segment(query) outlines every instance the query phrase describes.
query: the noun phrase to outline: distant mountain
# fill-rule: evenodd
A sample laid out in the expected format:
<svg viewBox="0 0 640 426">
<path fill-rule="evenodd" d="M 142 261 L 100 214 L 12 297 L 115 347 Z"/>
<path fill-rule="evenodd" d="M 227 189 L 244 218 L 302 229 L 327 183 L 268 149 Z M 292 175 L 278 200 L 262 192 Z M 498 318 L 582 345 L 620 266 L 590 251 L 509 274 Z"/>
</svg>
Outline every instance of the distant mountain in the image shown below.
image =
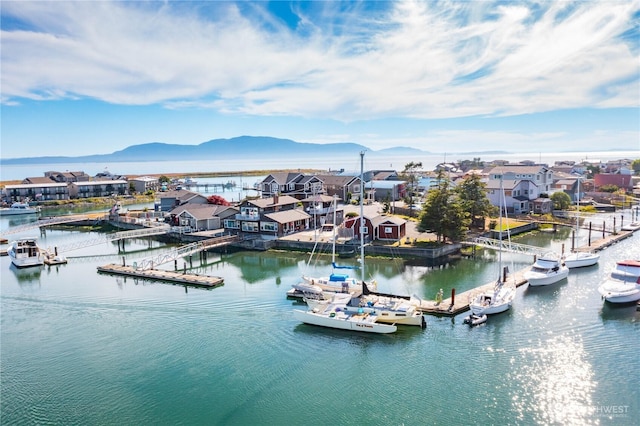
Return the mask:
<svg viewBox="0 0 640 426">
<path fill-rule="evenodd" d="M 205 158 L 218 159 L 235 159 L 242 157 L 249 159 L 278 159 L 284 156 L 338 156 L 355 155 L 364 150 L 374 154 L 391 155 L 408 154 L 429 154 L 418 149 L 402 147 L 373 151 L 360 144 L 346 142 L 340 143 L 320 144 L 296 142 L 292 140 L 269 137 L 251 136 L 242 136 L 229 139 L 215 139 L 196 145 L 181 145 L 156 142 L 134 145 L 110 154 L 105 154 L 73 157 L 63 156 L 31 157 L 8 159 L 0 159 L 0 164 L 46 163 L 95 162 L 127 162 L 185 160 L 201 160 Z"/>
</svg>

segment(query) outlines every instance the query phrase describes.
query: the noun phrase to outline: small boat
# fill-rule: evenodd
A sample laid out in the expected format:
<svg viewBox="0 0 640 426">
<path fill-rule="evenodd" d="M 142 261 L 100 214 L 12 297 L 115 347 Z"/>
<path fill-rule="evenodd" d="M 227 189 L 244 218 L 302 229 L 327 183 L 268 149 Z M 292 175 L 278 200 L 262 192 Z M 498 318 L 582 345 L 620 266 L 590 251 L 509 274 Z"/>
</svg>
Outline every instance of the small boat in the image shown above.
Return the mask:
<svg viewBox="0 0 640 426">
<path fill-rule="evenodd" d="M 487 314 L 478 315 L 474 314 L 472 314 L 464 318 L 463 324 L 469 324 L 467 325 L 474 326 L 479 325 L 487 321 Z"/>
<path fill-rule="evenodd" d="M 350 307 L 344 304 L 336 303 L 330 303 L 319 305 L 306 311 L 296 309 L 293 312 L 296 319 L 304 323 L 314 325 L 331 328 L 372 333 L 381 333 L 385 334 L 397 332 L 397 327 L 392 324 L 386 324 L 377 322 L 379 318 L 374 309 L 366 308 L 358 308 Z"/>
<path fill-rule="evenodd" d="M 607 302 L 620 304 L 636 302 L 640 300 L 640 277 L 637 278 L 636 281 L 610 277 L 597 289 L 601 295 Z"/>
<path fill-rule="evenodd" d="M 38 245 L 36 238 L 24 238 L 12 242 L 7 250 L 7 254 L 11 259 L 12 264 L 19 268 L 21 268 L 44 265 L 45 257 Z"/>
<path fill-rule="evenodd" d="M 635 221 L 637 222 L 632 222 L 628 224 L 622 226 L 621 229 L 623 231 L 636 231 L 640 229 L 640 221 Z"/>
<path fill-rule="evenodd" d="M 600 256 L 599 254 L 590 252 L 580 252 L 573 250 L 572 252 L 563 256 L 564 264 L 570 269 L 592 266 L 598 263 Z M 578 179 L 578 195 L 576 215 L 576 221 L 574 235 L 575 240 L 577 241 L 579 230 L 579 215 L 578 215 L 580 208 L 580 179 Z"/>
<path fill-rule="evenodd" d="M 632 260 L 622 260 L 617 262 L 615 268 L 612 270 L 611 275 L 612 278 L 616 278 L 624 280 L 629 280 L 634 281 L 638 278 L 640 278 L 640 260 Z"/>
<path fill-rule="evenodd" d="M 599 254 L 590 252 L 580 252 L 574 251 L 563 256 L 564 264 L 570 269 L 592 266 L 598 263 L 600 256 Z"/>
<path fill-rule="evenodd" d="M 526 271 L 523 276 L 529 283 L 530 286 L 540 286 L 553 284 L 566 278 L 569 274 L 569 268 L 562 262 L 561 258 L 553 253 L 546 253 L 535 261 L 530 270 Z"/>
<path fill-rule="evenodd" d="M 40 212 L 40 208 L 36 206 L 36 207 L 31 206 L 27 203 L 14 202 L 10 207 L 0 208 L 0 215 L 19 215 L 36 214 Z"/>
</svg>

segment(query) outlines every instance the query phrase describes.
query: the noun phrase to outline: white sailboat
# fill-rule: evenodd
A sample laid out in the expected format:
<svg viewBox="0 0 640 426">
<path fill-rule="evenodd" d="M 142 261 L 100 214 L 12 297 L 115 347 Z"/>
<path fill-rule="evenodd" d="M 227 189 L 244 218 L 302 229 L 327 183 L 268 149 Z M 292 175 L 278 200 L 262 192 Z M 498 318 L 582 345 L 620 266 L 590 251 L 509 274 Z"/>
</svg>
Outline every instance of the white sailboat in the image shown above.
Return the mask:
<svg viewBox="0 0 640 426">
<path fill-rule="evenodd" d="M 379 314 L 379 310 L 372 306 L 350 306 L 344 296 L 326 301 L 316 301 L 308 300 L 309 307 L 306 311 L 294 309 L 294 317 L 298 320 L 308 324 L 331 328 L 374 333 L 392 333 L 397 330 L 397 326 L 380 320 L 382 315 Z M 364 284 L 364 227 L 363 201 L 364 193 L 362 183 L 360 189 L 360 253 L 362 284 Z M 364 152 L 361 152 L 361 179 L 364 173 L 363 168 Z"/>
<path fill-rule="evenodd" d="M 502 262 L 503 241 L 502 238 L 502 225 L 503 207 L 506 214 L 506 205 L 501 177 L 500 182 L 500 198 L 499 233 L 500 246 L 499 251 L 499 269 L 498 278 L 492 290 L 483 292 L 475 296 L 469 304 L 469 308 L 474 316 L 481 317 L 485 315 L 495 314 L 503 312 L 511 308 L 516 293 L 515 284 L 510 284 L 506 282 L 506 274 L 503 269 Z"/>
<path fill-rule="evenodd" d="M 332 265 L 333 271 L 329 276 L 319 277 L 311 277 L 304 274 L 301 281 L 292 285 L 292 288 L 288 294 L 290 296 L 297 296 L 310 297 L 314 294 L 316 298 L 321 297 L 323 292 L 327 292 L 358 293 L 362 292 L 362 287 L 357 279 L 349 276 L 349 274 L 336 272 L 337 269 L 354 269 L 354 267 L 348 266 L 341 266 L 336 264 L 336 244 L 337 240 L 336 229 L 336 221 L 337 197 L 334 197 L 333 204 L 333 225 L 332 248 Z M 315 246 L 308 261 L 310 262 L 314 255 L 315 251 Z"/>
<path fill-rule="evenodd" d="M 599 254 L 591 252 L 582 252 L 577 250 L 577 241 L 579 230 L 579 218 L 580 194 L 580 179 L 578 179 L 578 191 L 576 213 L 576 224 L 574 246 L 572 251 L 564 256 L 564 264 L 570 269 L 582 267 L 592 266 L 598 263 L 600 256 Z"/>
</svg>

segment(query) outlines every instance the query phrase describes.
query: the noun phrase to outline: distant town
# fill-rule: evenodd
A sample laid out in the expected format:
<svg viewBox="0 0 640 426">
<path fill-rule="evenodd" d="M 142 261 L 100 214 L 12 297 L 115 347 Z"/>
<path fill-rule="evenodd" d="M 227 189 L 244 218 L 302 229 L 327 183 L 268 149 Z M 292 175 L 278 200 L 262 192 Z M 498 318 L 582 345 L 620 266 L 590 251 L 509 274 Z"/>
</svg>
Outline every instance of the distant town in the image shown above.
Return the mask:
<svg viewBox="0 0 640 426">
<path fill-rule="evenodd" d="M 125 176 L 105 171 L 91 177 L 83 171 L 46 171 L 42 177 L 25 177 L 20 183 L 4 185 L 1 190 L 2 203 L 7 206 L 17 202 L 43 205 L 73 200 L 125 197 L 138 194 L 153 195 L 156 200 L 154 210 L 172 222 L 201 231 L 216 229 L 259 234 L 275 238 L 294 232 L 344 220 L 343 212 L 337 212 L 333 204 L 338 199 L 342 205 L 356 202 L 362 188 L 366 204 L 377 202 L 385 206 L 393 205 L 393 213 L 417 217 L 429 193 L 445 179 L 453 188 L 472 176 L 481 183 L 492 206 L 500 206 L 500 191 L 504 192 L 506 208 L 510 214 L 544 214 L 553 211 L 552 194 L 564 192 L 573 203 L 613 204 L 621 195 L 633 200 L 640 200 L 640 159 L 622 159 L 604 162 L 586 162 L 560 161 L 550 165 L 526 161 L 515 163 L 504 161 L 484 162 L 478 158 L 457 162 L 440 163 L 432 170 L 423 170 L 420 162 L 409 163 L 401 170 L 366 170 L 363 175 L 338 171 L 311 173 L 295 171 L 279 171 L 270 173 L 253 188 L 257 194 L 232 205 L 221 196 L 204 196 L 197 182 L 185 176 L 180 179 L 163 176 Z M 371 237 L 383 240 L 396 240 L 403 237 L 402 220 L 386 214 L 378 218 L 371 218 Z"/>
</svg>

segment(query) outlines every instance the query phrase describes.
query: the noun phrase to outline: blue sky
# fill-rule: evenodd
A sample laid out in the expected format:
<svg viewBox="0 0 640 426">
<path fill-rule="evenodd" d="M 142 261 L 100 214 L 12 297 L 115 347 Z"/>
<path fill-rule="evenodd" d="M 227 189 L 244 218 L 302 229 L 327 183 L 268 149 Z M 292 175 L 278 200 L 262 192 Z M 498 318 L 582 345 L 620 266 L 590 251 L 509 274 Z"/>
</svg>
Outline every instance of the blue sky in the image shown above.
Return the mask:
<svg viewBox="0 0 640 426">
<path fill-rule="evenodd" d="M 342 2 L 106 1 L 1 1 L 1 158 L 55 155 L 73 156 L 109 153 L 138 143 L 159 142 L 194 145 L 213 139 L 246 135 L 278 137 L 313 143 L 356 142 L 375 150 L 397 146 L 410 146 L 435 153 L 503 150 L 512 152 L 599 151 L 611 149 L 640 150 L 640 1 L 545 1 Z"/>
</svg>

